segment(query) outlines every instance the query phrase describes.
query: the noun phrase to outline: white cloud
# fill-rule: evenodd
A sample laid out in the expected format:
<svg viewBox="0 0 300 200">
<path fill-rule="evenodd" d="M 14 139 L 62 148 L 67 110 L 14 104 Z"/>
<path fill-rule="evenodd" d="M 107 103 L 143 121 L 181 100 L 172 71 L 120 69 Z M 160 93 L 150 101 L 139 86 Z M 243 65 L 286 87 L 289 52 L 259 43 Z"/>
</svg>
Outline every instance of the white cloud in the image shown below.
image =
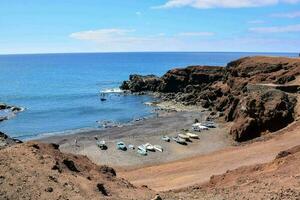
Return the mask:
<svg viewBox="0 0 300 200">
<path fill-rule="evenodd" d="M 110 41 L 110 42 L 114 41 L 115 42 L 119 42 L 123 40 L 127 40 L 128 38 L 127 34 L 131 32 L 134 32 L 134 30 L 122 29 L 100 29 L 98 30 L 91 30 L 87 31 L 77 32 L 70 34 L 70 37 L 76 39 L 82 40 L 95 41 L 99 43 Z"/>
<path fill-rule="evenodd" d="M 268 37 L 261 36 L 260 38 L 247 37 L 234 37 L 223 39 L 218 39 L 214 37 L 202 37 L 204 32 L 186 32 L 175 34 L 176 35 L 157 34 L 145 36 L 140 36 L 132 30 L 124 29 L 101 29 L 99 30 L 84 31 L 71 34 L 70 37 L 87 42 L 76 43 L 77 47 L 75 48 L 77 52 L 116 52 L 161 51 L 264 51 L 268 52 L 273 51 L 297 51 L 297 49 L 300 44 L 300 40 L 294 39 L 275 39 L 268 35 Z M 262 30 L 252 30 L 255 31 L 264 31 Z M 297 29 L 300 30 L 300 24 Z"/>
<path fill-rule="evenodd" d="M 164 4 L 153 8 L 172 8 L 188 6 L 201 9 L 216 8 L 220 7 L 221 8 L 236 8 L 255 7 L 259 7 L 266 6 L 275 5 L 279 3 L 287 3 L 292 4 L 300 2 L 300 0 L 169 0 Z"/>
<path fill-rule="evenodd" d="M 276 13 L 271 15 L 271 17 L 286 18 L 295 18 L 300 17 L 300 11 L 294 11 L 296 12 L 282 13 Z"/>
<path fill-rule="evenodd" d="M 138 11 L 135 13 L 135 14 L 139 16 L 142 15 L 142 12 Z"/>
<path fill-rule="evenodd" d="M 213 32 L 183 32 L 178 34 L 180 36 L 212 36 L 216 34 Z"/>
<path fill-rule="evenodd" d="M 266 22 L 262 20 L 251 20 L 253 21 L 248 21 L 249 24 L 262 24 Z"/>
<path fill-rule="evenodd" d="M 258 27 L 250 28 L 249 30 L 253 32 L 260 33 L 277 33 L 294 32 L 300 32 L 300 24 L 295 24 L 297 25 L 280 26 L 264 27 Z"/>
</svg>

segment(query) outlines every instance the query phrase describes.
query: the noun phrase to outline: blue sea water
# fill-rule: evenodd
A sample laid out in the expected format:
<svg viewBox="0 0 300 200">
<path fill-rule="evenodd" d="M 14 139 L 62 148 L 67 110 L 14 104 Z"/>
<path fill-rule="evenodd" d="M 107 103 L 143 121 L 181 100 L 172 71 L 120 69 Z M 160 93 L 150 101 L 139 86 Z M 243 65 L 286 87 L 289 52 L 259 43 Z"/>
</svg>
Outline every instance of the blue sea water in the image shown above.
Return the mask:
<svg viewBox="0 0 300 200">
<path fill-rule="evenodd" d="M 0 131 L 5 132 L 11 136 L 22 139 L 27 139 L 34 138 L 49 134 L 60 134 L 74 131 L 98 128 L 97 120 L 109 120 L 122 123 L 128 122 L 134 119 L 150 115 L 152 108 L 143 104 L 152 100 L 151 97 L 145 96 L 121 95 L 118 93 L 108 93 L 113 89 L 118 88 L 123 80 L 127 80 L 129 75 L 134 73 L 162 75 L 168 70 L 174 67 L 183 67 L 189 65 L 215 65 L 224 66 L 230 61 L 244 56 L 261 55 L 267 55 L 297 57 L 296 53 L 204 53 L 88 53 L 80 54 L 47 54 L 25 55 L 0 55 L 0 102 L 21 106 L 27 109 L 10 120 L 0 123 Z M 108 100 L 104 102 L 100 101 L 99 91 L 106 91 Z"/>
</svg>

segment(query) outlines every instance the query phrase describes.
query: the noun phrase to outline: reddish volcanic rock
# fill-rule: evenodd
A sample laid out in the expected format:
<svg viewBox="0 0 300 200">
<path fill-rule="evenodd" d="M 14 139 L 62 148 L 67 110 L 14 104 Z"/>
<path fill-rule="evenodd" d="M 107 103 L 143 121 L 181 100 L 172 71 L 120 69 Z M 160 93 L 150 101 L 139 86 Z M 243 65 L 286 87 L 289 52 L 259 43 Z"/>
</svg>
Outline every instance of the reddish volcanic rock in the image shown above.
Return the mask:
<svg viewBox="0 0 300 200">
<path fill-rule="evenodd" d="M 174 100 L 185 105 L 200 105 L 205 108 L 209 108 L 214 111 L 223 112 L 225 121 L 234 121 L 235 123 L 230 132 L 237 141 L 243 141 L 260 136 L 262 132 L 267 131 L 272 132 L 282 128 L 293 121 L 293 111 L 296 101 L 293 97 L 285 92 L 294 93 L 299 91 L 300 87 L 296 85 L 289 86 L 273 84 L 285 84 L 297 79 L 300 74 L 300 59 L 296 58 L 270 57 L 247 57 L 228 63 L 227 67 L 205 66 L 192 66 L 185 68 L 178 68 L 170 70 L 160 78 L 153 76 L 140 76 L 136 75 L 128 81 L 124 82 L 121 88 L 136 92 L 142 92 L 147 91 L 160 92 L 163 100 Z M 265 85 L 270 83 L 274 85 Z"/>
<path fill-rule="evenodd" d="M 39 143 L 35 142 L 20 144 L 0 150 L 0 199 L 27 199 L 38 200 L 61 199 L 110 199 L 114 200 L 121 199 L 150 199 L 154 197 L 156 193 L 147 188 L 136 187 L 127 181 L 116 176 L 116 172 L 112 168 L 105 166 L 98 166 L 93 163 L 85 156 L 68 154 L 60 152 L 57 145 Z"/>
</svg>

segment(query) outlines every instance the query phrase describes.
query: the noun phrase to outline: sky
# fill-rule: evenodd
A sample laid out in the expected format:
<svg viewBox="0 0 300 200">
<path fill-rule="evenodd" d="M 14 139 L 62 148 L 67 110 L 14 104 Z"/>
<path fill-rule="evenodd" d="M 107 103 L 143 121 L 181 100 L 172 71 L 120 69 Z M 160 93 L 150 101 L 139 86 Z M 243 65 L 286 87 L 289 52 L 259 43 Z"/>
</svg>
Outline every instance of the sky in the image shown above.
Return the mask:
<svg viewBox="0 0 300 200">
<path fill-rule="evenodd" d="M 300 0 L 83 0 L 0 0 L 0 54 L 47 53 L 90 52 L 121 52 L 168 51 L 189 51 L 206 52 L 210 51 L 233 52 L 241 51 L 246 52 L 300 52 Z"/>
</svg>

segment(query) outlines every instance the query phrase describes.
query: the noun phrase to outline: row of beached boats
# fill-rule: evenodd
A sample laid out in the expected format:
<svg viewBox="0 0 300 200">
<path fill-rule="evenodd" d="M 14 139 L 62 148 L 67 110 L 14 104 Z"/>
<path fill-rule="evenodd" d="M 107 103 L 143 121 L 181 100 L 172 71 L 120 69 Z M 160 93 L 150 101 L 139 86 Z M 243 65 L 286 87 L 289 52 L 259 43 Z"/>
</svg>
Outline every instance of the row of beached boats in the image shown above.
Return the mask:
<svg viewBox="0 0 300 200">
<path fill-rule="evenodd" d="M 170 137 L 166 135 L 161 138 L 162 140 L 166 142 L 170 142 L 172 140 L 180 144 L 186 145 L 187 143 L 185 142 L 190 141 L 192 140 L 190 139 L 199 139 L 199 135 L 198 135 L 194 133 L 186 132 L 188 133 L 181 133 L 176 136 L 170 138 Z M 153 145 L 149 143 L 144 144 L 140 145 L 137 148 L 137 153 L 141 155 L 146 156 L 148 151 L 156 151 L 163 152 L 163 148 L 159 145 Z M 192 127 L 193 131 L 197 131 L 199 132 L 204 130 L 208 130 L 210 128 L 214 128 L 217 126 L 213 123 L 215 122 L 207 121 L 206 122 L 198 123 L 193 124 Z M 104 140 L 100 141 L 97 141 L 96 143 L 98 147 L 102 150 L 106 150 L 107 146 Z M 119 150 L 126 151 L 127 147 L 125 143 L 121 141 L 117 143 L 117 149 Z M 129 143 L 128 148 L 134 151 L 135 147 L 135 146 Z"/>
<path fill-rule="evenodd" d="M 186 144 L 186 141 L 190 141 L 190 139 L 199 139 L 199 136 L 196 134 L 188 132 L 189 133 L 183 133 L 179 134 L 176 136 L 170 138 L 169 136 L 164 136 L 161 138 L 163 141 L 170 142 L 171 140 L 171 139 L 176 142 L 180 144 Z"/>
<path fill-rule="evenodd" d="M 147 155 L 147 152 L 150 151 L 154 152 L 156 151 L 163 152 L 163 148 L 159 145 L 153 145 L 149 143 L 145 143 L 147 144 L 143 144 L 139 146 L 138 145 L 137 152 L 141 155 Z M 106 150 L 107 148 L 107 146 L 104 140 L 100 141 L 97 141 L 96 143 L 98 147 L 102 150 Z M 119 150 L 126 151 L 127 149 L 127 147 L 125 143 L 121 141 L 117 143 L 117 149 Z M 135 148 L 135 146 L 131 144 L 129 144 L 128 147 L 129 149 L 134 150 Z"/>
<path fill-rule="evenodd" d="M 216 128 L 216 126 L 214 122 L 210 121 L 206 121 L 201 123 L 196 123 L 192 125 L 192 127 L 193 131 L 197 131 L 199 132 L 203 130 L 208 130 L 210 128 Z"/>
</svg>

